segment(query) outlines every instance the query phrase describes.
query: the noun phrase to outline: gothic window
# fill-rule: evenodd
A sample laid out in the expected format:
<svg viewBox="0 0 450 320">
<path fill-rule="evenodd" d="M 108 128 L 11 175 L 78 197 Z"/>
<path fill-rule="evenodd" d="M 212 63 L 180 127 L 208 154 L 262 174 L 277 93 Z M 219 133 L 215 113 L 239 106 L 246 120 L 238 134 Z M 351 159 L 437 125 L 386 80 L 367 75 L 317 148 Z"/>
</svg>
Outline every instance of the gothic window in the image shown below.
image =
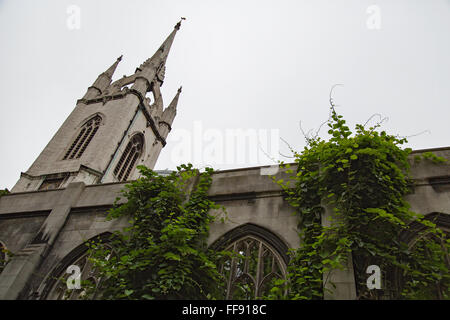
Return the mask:
<svg viewBox="0 0 450 320">
<path fill-rule="evenodd" d="M 84 253 L 64 269 L 59 275 L 56 282 L 51 289 L 46 299 L 51 300 L 78 300 L 84 296 L 86 292 L 83 288 L 83 284 L 86 280 L 93 284 L 96 289 L 101 284 L 101 279 L 98 275 L 98 273 L 94 267 L 93 263 L 89 259 L 88 253 Z M 79 268 L 80 274 L 80 288 L 68 289 L 67 281 L 70 276 L 74 277 L 74 273 L 67 272 L 67 268 L 71 266 L 75 266 Z M 97 297 L 95 295 L 89 299 L 94 299 Z M 68 270 L 72 272 L 73 268 Z M 107 248 L 111 249 L 110 247 L 106 245 Z M 110 255 L 106 258 L 109 259 Z"/>
<path fill-rule="evenodd" d="M 411 253 L 423 256 L 429 261 L 433 261 L 437 264 L 440 264 L 442 269 L 435 269 L 437 274 L 446 269 L 450 271 L 450 252 L 446 251 L 446 243 L 450 238 L 450 214 L 434 212 L 426 215 L 424 219 L 433 223 L 444 232 L 442 237 L 428 232 L 426 227 L 422 223 L 416 222 L 411 223 L 407 230 L 400 235 L 400 241 L 408 244 L 408 249 Z M 397 299 L 400 293 L 403 289 L 407 281 L 411 281 L 411 273 L 404 273 L 400 268 L 397 268 L 382 275 L 382 290 L 370 290 L 373 291 L 381 291 L 382 296 L 381 299 Z M 444 299 L 448 299 L 450 289 L 444 278 L 422 289 L 428 294 L 439 300 Z M 426 266 L 417 264 L 408 266 L 417 273 L 427 274 L 431 272 Z M 422 299 L 417 297 L 414 299 Z"/>
<path fill-rule="evenodd" d="M 286 265 L 274 248 L 270 244 L 255 236 L 246 236 L 234 242 L 226 249 L 233 252 L 237 255 L 231 259 L 226 260 L 221 266 L 221 273 L 226 277 L 226 299 L 239 300 L 245 300 L 256 299 L 268 293 L 271 288 L 271 281 L 277 279 L 282 279 L 286 277 Z"/>
<path fill-rule="evenodd" d="M 142 134 L 135 134 L 130 140 L 125 149 L 116 166 L 114 170 L 114 174 L 118 179 L 120 181 L 126 181 L 134 168 L 137 161 L 141 156 L 143 151 L 144 139 Z"/>
<path fill-rule="evenodd" d="M 75 159 L 80 158 L 86 149 L 92 139 L 98 130 L 101 123 L 102 119 L 98 114 L 96 116 L 87 121 L 82 127 L 79 132 L 77 136 L 65 154 L 62 160 L 71 159 Z"/>
</svg>

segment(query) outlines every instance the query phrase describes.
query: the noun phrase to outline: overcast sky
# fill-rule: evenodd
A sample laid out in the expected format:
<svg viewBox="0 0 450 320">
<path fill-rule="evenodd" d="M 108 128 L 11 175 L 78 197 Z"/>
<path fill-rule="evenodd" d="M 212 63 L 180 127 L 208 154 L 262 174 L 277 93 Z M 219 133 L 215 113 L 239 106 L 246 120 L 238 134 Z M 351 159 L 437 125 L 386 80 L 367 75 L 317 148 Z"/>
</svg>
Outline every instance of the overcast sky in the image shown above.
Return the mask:
<svg viewBox="0 0 450 320">
<path fill-rule="evenodd" d="M 249 158 L 242 161 L 222 161 L 201 156 L 206 148 L 229 154 L 240 150 L 232 144 L 225 147 L 228 132 L 236 133 L 242 128 L 273 138 L 278 135 L 296 149 L 301 150 L 305 143 L 299 128 L 299 120 L 305 130 L 316 129 L 328 118 L 330 88 L 335 84 L 344 84 L 335 89 L 334 98 L 338 108 L 351 125 L 364 122 L 374 113 L 390 118 L 383 126 L 389 133 L 410 136 L 408 145 L 414 149 L 450 146 L 450 0 L 365 1 L 361 0 L 259 1 L 186 1 L 151 0 L 143 1 L 44 1 L 0 0 L 0 187 L 13 188 L 21 173 L 27 170 L 99 74 L 112 64 L 119 55 L 125 55 L 115 74 L 115 79 L 133 73 L 136 67 L 153 54 L 181 17 L 187 17 L 177 35 L 167 62 L 166 77 L 162 90 L 165 105 L 169 103 L 179 86 L 184 86 L 172 132 L 155 169 L 172 169 L 182 162 L 193 162 L 197 166 L 211 165 L 218 169 L 234 168 L 273 163 L 268 157 L 257 157 L 257 164 Z M 289 149 L 282 141 L 279 145 L 281 154 L 289 155 Z M 73 8 L 80 10 L 78 26 Z"/>
</svg>

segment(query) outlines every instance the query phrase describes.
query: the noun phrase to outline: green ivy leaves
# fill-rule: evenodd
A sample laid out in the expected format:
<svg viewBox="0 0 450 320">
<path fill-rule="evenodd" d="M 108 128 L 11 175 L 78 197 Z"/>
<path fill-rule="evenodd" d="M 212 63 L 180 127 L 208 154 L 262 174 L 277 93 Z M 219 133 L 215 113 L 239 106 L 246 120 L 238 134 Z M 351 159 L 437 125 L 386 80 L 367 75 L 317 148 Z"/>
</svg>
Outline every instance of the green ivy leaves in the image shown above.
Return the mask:
<svg viewBox="0 0 450 320">
<path fill-rule="evenodd" d="M 291 176 L 292 188 L 282 180 L 275 180 L 283 189 L 289 202 L 296 210 L 299 217 L 300 247 L 290 252 L 291 258 L 288 268 L 289 280 L 273 288 L 267 299 L 323 299 L 324 291 L 329 289 L 323 288 L 324 277 L 329 270 L 344 268 L 351 254 L 359 299 L 404 298 L 450 298 L 449 251 L 449 241 L 445 234 L 433 223 L 411 212 L 404 198 L 411 190 L 412 183 L 409 177 L 410 165 L 408 159 L 411 149 L 400 147 L 407 141 L 378 130 L 379 124 L 367 129 L 362 125 L 356 125 L 355 133 L 351 132 L 342 116 L 337 114 L 332 106 L 328 133 L 331 137 L 327 142 L 319 138 L 310 139 L 302 153 L 294 153 L 297 166 L 297 174 Z M 366 267 L 373 264 L 378 265 L 385 273 L 383 290 L 369 290 L 366 286 Z M 422 225 L 423 230 L 414 246 L 400 240 L 400 236 L 409 231 L 409 227 L 414 220 Z M 325 227 L 321 218 L 325 207 L 332 211 L 331 225 Z M 438 164 L 446 160 L 430 154 L 422 156 Z M 289 287 L 287 296 L 282 294 L 284 285 Z"/>
<path fill-rule="evenodd" d="M 99 243 L 92 243 L 89 250 L 91 258 L 102 281 L 99 286 L 92 284 L 87 296 L 102 299 L 215 299 L 222 298 L 225 291 L 223 287 L 223 279 L 216 266 L 219 254 L 207 248 L 206 243 L 210 224 L 215 218 L 209 214 L 210 210 L 220 208 L 208 198 L 207 193 L 212 181 L 211 176 L 214 170 L 207 168 L 201 173 L 189 164 L 180 166 L 177 171 L 167 176 L 160 176 L 146 167 L 139 166 L 142 177 L 126 186 L 123 195 L 128 201 L 111 209 L 108 219 L 126 218 L 130 223 L 129 227 L 122 231 L 116 232 L 114 240 L 107 244 Z"/>
</svg>

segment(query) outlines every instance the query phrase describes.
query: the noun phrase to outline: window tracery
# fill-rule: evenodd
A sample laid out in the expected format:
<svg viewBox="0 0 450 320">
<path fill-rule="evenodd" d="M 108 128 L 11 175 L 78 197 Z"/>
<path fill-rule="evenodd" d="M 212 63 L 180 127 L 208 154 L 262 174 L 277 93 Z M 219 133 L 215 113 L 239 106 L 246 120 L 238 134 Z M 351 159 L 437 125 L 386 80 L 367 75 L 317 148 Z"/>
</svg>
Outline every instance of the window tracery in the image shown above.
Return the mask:
<svg viewBox="0 0 450 320">
<path fill-rule="evenodd" d="M 126 181 L 134 168 L 137 161 L 141 156 L 143 151 L 144 139 L 142 134 L 136 134 L 131 138 L 119 160 L 114 170 L 114 174 L 118 179 L 120 181 Z"/>
<path fill-rule="evenodd" d="M 96 289 L 100 285 L 101 279 L 98 274 L 97 270 L 96 270 L 92 261 L 90 261 L 87 251 L 74 261 L 61 272 L 57 278 L 57 280 L 53 286 L 50 290 L 48 295 L 46 299 L 51 300 L 78 300 L 83 298 L 86 292 L 83 288 L 83 283 L 88 280 Z M 67 272 L 69 266 L 75 266 L 79 268 L 80 274 L 80 283 L 81 285 L 79 289 L 69 289 L 68 287 L 67 282 L 72 275 L 73 278 L 76 274 L 72 273 Z M 95 295 L 89 299 L 94 299 L 97 297 Z M 110 255 L 106 258 L 109 259 Z M 108 245 L 107 247 L 111 249 Z"/>
<path fill-rule="evenodd" d="M 71 159 L 77 159 L 81 157 L 84 152 L 98 130 L 101 123 L 102 119 L 98 114 L 96 116 L 87 121 L 80 130 L 79 133 L 65 154 L 62 160 Z"/>
<path fill-rule="evenodd" d="M 281 257 L 271 245 L 259 238 L 254 236 L 247 236 L 237 240 L 228 246 L 226 250 L 234 252 L 236 255 L 222 263 L 221 268 L 221 273 L 225 276 L 226 282 L 226 299 L 241 300 L 245 300 L 256 299 L 268 293 L 271 288 L 271 281 L 275 279 L 282 279 L 286 277 L 286 267 Z"/>
</svg>

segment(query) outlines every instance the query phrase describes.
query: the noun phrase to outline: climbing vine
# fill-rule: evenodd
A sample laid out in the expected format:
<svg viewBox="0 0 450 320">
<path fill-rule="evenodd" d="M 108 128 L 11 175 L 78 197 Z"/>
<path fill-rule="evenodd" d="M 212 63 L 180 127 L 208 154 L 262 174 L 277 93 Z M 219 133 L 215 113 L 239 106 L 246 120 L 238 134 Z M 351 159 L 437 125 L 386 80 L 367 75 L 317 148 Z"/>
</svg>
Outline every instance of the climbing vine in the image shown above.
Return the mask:
<svg viewBox="0 0 450 320">
<path fill-rule="evenodd" d="M 290 178 L 286 181 L 273 179 L 283 190 L 287 201 L 295 208 L 299 223 L 300 247 L 291 251 L 287 279 L 274 279 L 269 294 L 262 298 L 275 299 L 323 299 L 328 292 L 333 292 L 333 271 L 350 267 L 354 270 L 357 299 L 449 299 L 450 277 L 450 239 L 433 221 L 411 211 L 405 197 L 415 189 L 410 174 L 410 149 L 401 147 L 407 140 L 379 131 L 380 123 L 369 128 L 357 124 L 353 133 L 332 105 L 328 128 L 329 140 L 318 137 L 308 138 L 307 145 L 302 152 L 294 152 L 296 169 L 291 168 L 289 164 L 280 163 Z M 117 231 L 108 243 L 90 242 L 88 253 L 100 280 L 96 282 L 87 280 L 83 285 L 86 298 L 111 299 L 223 299 L 226 292 L 223 277 L 218 270 L 218 264 L 234 255 L 228 252 L 215 252 L 207 247 L 206 242 L 210 223 L 215 219 L 209 212 L 219 207 L 207 197 L 213 170 L 208 168 L 202 173 L 187 164 L 168 176 L 161 176 L 147 168 L 140 166 L 141 178 L 128 184 L 123 194 L 127 201 L 123 203 L 116 202 L 116 207 L 108 214 L 108 219 L 129 219 L 129 226 L 122 231 Z M 371 290 L 367 285 L 367 267 L 377 265 L 382 272 L 382 289 Z M 429 161 L 435 165 L 447 165 L 446 160 L 431 153 L 424 153 L 413 161 Z"/>
<path fill-rule="evenodd" d="M 379 130 L 380 123 L 367 129 L 362 125 L 356 125 L 354 133 L 350 130 L 342 116 L 337 113 L 332 105 L 328 128 L 329 140 L 324 140 L 319 137 L 307 138 L 307 145 L 301 153 L 293 151 L 297 168 L 295 172 L 288 164 L 280 163 L 291 178 L 287 181 L 273 179 L 283 188 L 287 200 L 296 210 L 299 219 L 300 247 L 290 252 L 291 259 L 288 267 L 289 277 L 287 281 L 278 281 L 267 298 L 276 299 L 324 299 L 324 294 L 333 290 L 331 270 L 354 267 L 357 295 L 357 299 L 450 299 L 449 253 L 450 243 L 448 236 L 431 221 L 410 211 L 410 207 L 404 197 L 415 188 L 409 174 L 410 164 L 408 159 L 411 149 L 402 147 L 406 140 Z M 369 265 L 378 265 L 382 273 L 382 290 L 370 290 L 365 283 L 368 277 L 366 270 Z M 422 228 L 413 245 L 402 239 L 402 235 L 408 233 L 413 222 L 420 224 Z M 438 165 L 445 165 L 445 159 L 428 153 L 421 156 Z"/>
<path fill-rule="evenodd" d="M 167 176 L 162 176 L 143 166 L 138 167 L 143 177 L 128 184 L 123 194 L 128 202 L 116 206 L 109 214 L 108 219 L 129 218 L 129 228 L 116 232 L 108 244 L 97 241 L 90 243 L 89 254 L 95 266 L 97 275 L 100 279 L 99 283 L 87 281 L 83 284 L 83 288 L 87 288 L 85 296 L 89 298 L 106 299 L 213 299 L 222 298 L 224 294 L 223 279 L 216 266 L 216 261 L 220 261 L 222 252 L 215 252 L 207 248 L 206 241 L 210 224 L 214 218 L 209 212 L 220 207 L 206 197 L 211 181 L 212 169 L 207 168 L 201 173 L 190 165 L 182 165 L 174 172 Z"/>
</svg>

